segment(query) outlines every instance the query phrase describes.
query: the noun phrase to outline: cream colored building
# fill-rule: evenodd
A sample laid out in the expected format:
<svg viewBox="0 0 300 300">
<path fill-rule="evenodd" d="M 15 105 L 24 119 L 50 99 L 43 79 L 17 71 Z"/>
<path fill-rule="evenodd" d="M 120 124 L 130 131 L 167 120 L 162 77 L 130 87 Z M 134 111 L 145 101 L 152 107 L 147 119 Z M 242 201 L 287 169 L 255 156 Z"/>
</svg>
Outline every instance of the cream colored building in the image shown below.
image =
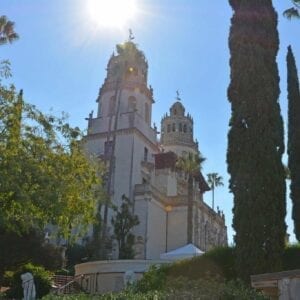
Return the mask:
<svg viewBox="0 0 300 300">
<path fill-rule="evenodd" d="M 193 140 L 193 118 L 187 113 L 178 96 L 169 113 L 165 115 L 161 120 L 160 141 L 157 136 L 157 128 L 153 127 L 151 120 L 152 106 L 154 102 L 152 89 L 147 82 L 148 65 L 144 55 L 131 40 L 119 46 L 118 54 L 110 57 L 107 67 L 107 75 L 99 92 L 98 103 L 98 111 L 95 117 L 91 114 L 88 119 L 88 133 L 85 139 L 88 152 L 101 157 L 108 162 L 107 187 L 113 203 L 118 206 L 121 202 L 123 193 L 134 202 L 134 213 L 138 215 L 140 223 L 134 230 L 136 241 L 135 247 L 136 259 L 159 259 L 160 254 L 180 247 L 187 243 L 187 177 L 175 169 L 176 158 L 189 152 L 198 153 L 198 143 Z M 203 202 L 203 193 L 210 190 L 200 171 L 194 180 L 193 201 L 193 244 L 205 251 L 215 246 L 227 244 L 227 233 L 224 216 L 220 211 L 216 212 Z M 114 212 L 108 209 L 108 222 Z"/>
</svg>

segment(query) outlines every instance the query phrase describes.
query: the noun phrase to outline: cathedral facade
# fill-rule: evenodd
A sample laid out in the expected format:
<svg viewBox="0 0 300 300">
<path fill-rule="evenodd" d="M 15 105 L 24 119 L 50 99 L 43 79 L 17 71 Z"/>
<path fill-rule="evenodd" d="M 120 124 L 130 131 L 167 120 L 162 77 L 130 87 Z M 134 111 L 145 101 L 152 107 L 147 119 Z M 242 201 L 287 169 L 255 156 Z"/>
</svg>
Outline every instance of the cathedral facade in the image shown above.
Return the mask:
<svg viewBox="0 0 300 300">
<path fill-rule="evenodd" d="M 178 157 L 185 156 L 189 153 L 199 154 L 198 143 L 194 141 L 193 132 L 193 120 L 190 114 L 186 114 L 185 109 L 178 95 L 168 114 L 161 119 L 160 138 L 158 140 L 158 129 L 151 125 L 152 106 L 154 103 L 152 87 L 147 84 L 148 64 L 144 55 L 131 40 L 117 46 L 117 55 L 113 54 L 109 60 L 107 67 L 107 75 L 102 86 L 99 91 L 97 116 L 90 115 L 88 119 L 88 132 L 85 138 L 86 149 L 90 153 L 102 158 L 106 163 L 108 172 L 106 183 L 106 187 L 112 203 L 117 206 L 121 205 L 122 195 L 126 195 L 134 203 L 134 213 L 138 216 L 140 224 L 133 229 L 135 240 L 134 250 L 136 259 L 159 259 L 160 254 L 178 248 L 187 244 L 187 205 L 188 187 L 187 176 L 175 166 Z M 227 232 L 223 212 L 212 210 L 203 200 L 203 194 L 210 189 L 200 171 L 193 178 L 192 231 L 192 243 L 200 249 L 206 251 L 216 246 L 227 245 Z M 110 223 L 113 210 L 104 208 L 102 212 L 108 223 L 107 230 L 113 232 Z"/>
</svg>

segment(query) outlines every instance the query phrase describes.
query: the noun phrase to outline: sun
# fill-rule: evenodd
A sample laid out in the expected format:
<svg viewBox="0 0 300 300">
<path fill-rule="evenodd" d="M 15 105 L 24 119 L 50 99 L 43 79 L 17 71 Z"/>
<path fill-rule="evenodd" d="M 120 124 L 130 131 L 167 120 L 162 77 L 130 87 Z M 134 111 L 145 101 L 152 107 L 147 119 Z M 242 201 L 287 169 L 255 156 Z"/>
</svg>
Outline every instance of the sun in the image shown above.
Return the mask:
<svg viewBox="0 0 300 300">
<path fill-rule="evenodd" d="M 100 27 L 106 27 L 123 28 L 127 23 L 129 21 L 136 15 L 137 10 L 136 1 L 134 0 L 88 0 L 88 10 L 92 21 L 96 23 Z"/>
</svg>

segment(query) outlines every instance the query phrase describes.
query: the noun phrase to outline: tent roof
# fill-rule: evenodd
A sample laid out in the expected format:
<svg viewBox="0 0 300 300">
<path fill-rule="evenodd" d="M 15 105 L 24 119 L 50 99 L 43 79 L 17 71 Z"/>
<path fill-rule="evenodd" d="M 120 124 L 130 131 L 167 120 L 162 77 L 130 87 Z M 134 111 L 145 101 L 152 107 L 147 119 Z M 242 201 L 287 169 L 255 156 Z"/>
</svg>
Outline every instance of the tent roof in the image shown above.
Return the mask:
<svg viewBox="0 0 300 300">
<path fill-rule="evenodd" d="M 202 255 L 204 252 L 202 251 L 194 245 L 192 244 L 188 244 L 184 246 L 166 253 L 161 254 L 160 257 L 162 259 L 179 259 L 190 258 L 196 256 Z"/>
</svg>

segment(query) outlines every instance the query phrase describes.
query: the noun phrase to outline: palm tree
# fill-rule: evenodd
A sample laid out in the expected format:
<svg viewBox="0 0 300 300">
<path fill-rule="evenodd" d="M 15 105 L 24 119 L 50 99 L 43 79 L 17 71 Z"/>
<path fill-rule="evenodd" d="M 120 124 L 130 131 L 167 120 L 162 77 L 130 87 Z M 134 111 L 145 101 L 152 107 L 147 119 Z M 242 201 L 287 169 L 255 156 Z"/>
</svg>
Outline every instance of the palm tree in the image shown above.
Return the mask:
<svg viewBox="0 0 300 300">
<path fill-rule="evenodd" d="M 285 175 L 286 180 L 291 180 L 291 175 L 289 167 L 285 164 L 283 164 Z"/>
<path fill-rule="evenodd" d="M 8 20 L 6 16 L 2 15 L 4 16 L 0 16 L 0 45 L 5 45 L 3 44 L 11 43 L 19 38 L 18 34 L 14 31 L 14 22 Z"/>
<path fill-rule="evenodd" d="M 207 181 L 212 191 L 212 209 L 214 209 L 214 192 L 215 188 L 219 186 L 223 186 L 223 180 L 222 176 L 219 176 L 218 173 L 211 173 L 207 174 Z"/>
<path fill-rule="evenodd" d="M 293 4 L 293 7 L 290 8 L 284 11 L 283 15 L 287 18 L 289 19 L 296 18 L 300 18 L 300 0 L 291 0 Z"/>
<path fill-rule="evenodd" d="M 194 178 L 201 169 L 201 165 L 205 160 L 205 158 L 200 154 L 202 153 L 196 154 L 189 153 L 187 156 L 179 157 L 176 164 L 177 168 L 181 170 L 187 175 L 188 179 L 188 201 L 187 224 L 187 243 L 192 243 L 193 223 L 193 186 Z"/>
</svg>

